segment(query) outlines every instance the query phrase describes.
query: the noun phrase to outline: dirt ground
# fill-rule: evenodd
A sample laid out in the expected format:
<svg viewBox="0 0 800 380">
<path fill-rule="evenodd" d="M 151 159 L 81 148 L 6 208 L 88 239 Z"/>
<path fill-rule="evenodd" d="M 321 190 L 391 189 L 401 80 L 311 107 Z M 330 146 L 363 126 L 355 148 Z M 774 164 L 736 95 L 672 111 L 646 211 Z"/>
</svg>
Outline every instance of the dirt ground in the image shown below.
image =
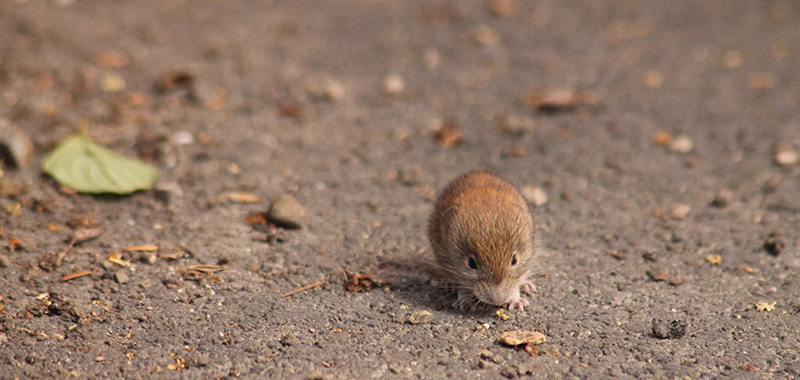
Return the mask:
<svg viewBox="0 0 800 380">
<path fill-rule="evenodd" d="M 323 379 L 388 378 L 798 378 L 800 372 L 800 165 L 793 163 L 800 141 L 800 3 L 793 1 L 366 1 L 125 1 L 23 0 L 0 2 L 0 116 L 26 133 L 35 143 L 35 163 L 19 170 L 4 164 L 0 202 L 0 378 L 124 378 L 135 379 L 300 378 Z M 448 307 L 454 297 L 438 288 L 430 273 L 426 223 L 436 192 L 461 173 L 478 169 L 494 171 L 520 187 L 538 186 L 549 199 L 531 207 L 538 229 L 537 291 L 525 312 L 496 318 L 497 308 L 467 313 Z M 40 172 L 38 163 L 56 143 L 77 129 L 84 119 L 94 140 L 162 168 L 157 188 L 127 196 L 73 194 Z M 273 196 L 291 193 L 309 212 L 301 230 L 282 230 L 247 219 L 268 209 Z M 500 333 L 511 330 L 536 330 L 548 337 L 532 354 L 497 343 Z M 70 248 L 60 265 L 53 258 L 66 249 L 77 223 L 101 226 L 104 234 Z M 347 292 L 344 272 L 370 274 L 385 282 L 366 292 Z M 407 318 L 424 309 L 432 313 L 432 322 L 411 325 Z M 157 244 L 156 252 L 123 250 Z M 84 271 L 90 274 L 61 282 L 62 277 Z M 233 192 L 260 198 L 248 204 Z M 325 282 L 284 298 L 284 293 Z"/>
</svg>

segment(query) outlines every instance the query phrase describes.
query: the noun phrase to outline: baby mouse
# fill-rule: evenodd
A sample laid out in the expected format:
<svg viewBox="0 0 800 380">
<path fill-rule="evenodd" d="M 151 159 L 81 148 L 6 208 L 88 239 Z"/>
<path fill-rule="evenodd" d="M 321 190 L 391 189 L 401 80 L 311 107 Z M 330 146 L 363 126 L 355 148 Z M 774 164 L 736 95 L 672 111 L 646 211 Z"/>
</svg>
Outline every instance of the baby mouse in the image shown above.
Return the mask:
<svg viewBox="0 0 800 380">
<path fill-rule="evenodd" d="M 487 172 L 473 172 L 464 175 L 451 182 L 439 195 L 429 222 L 429 237 L 438 268 L 445 282 L 457 290 L 458 297 L 453 306 L 463 308 L 469 304 L 473 310 L 482 303 L 501 306 L 507 304 L 510 309 L 522 310 L 530 303 L 520 296 L 520 291 L 532 293 L 536 288 L 528 278 L 531 274 L 534 254 L 533 240 L 533 222 L 526 203 L 517 190 L 508 182 Z"/>
</svg>

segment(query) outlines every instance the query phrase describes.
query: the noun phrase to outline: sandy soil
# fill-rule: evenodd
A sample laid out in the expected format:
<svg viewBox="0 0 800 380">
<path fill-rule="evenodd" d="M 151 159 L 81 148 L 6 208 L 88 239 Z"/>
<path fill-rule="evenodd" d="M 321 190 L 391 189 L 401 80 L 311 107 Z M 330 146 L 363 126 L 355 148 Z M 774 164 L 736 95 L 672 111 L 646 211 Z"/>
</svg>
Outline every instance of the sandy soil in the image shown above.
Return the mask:
<svg viewBox="0 0 800 380">
<path fill-rule="evenodd" d="M 71 195 L 33 165 L 20 171 L 4 165 L 0 217 L 0 373 L 2 378 L 302 378 L 325 379 L 378 378 L 794 378 L 800 375 L 800 166 L 775 162 L 778 150 L 791 155 L 800 144 L 800 4 L 792 1 L 511 1 L 512 9 L 503 1 L 34 1 L 0 1 L 0 115 L 27 133 L 35 143 L 36 162 L 86 119 L 91 137 L 115 150 L 146 159 L 163 169 L 157 189 L 126 196 Z M 492 170 L 520 187 L 540 186 L 549 200 L 533 209 L 540 246 L 536 282 L 539 290 L 524 313 L 508 312 L 508 320 L 495 319 L 495 308 L 470 314 L 447 307 L 453 296 L 437 288 L 430 275 L 426 223 L 435 193 L 459 174 L 476 169 Z M 273 196 L 291 193 L 309 212 L 301 230 L 284 230 L 249 224 L 246 216 L 266 211 Z M 548 337 L 536 356 L 498 344 L 498 335 L 509 330 L 536 330 Z M 66 248 L 77 222 L 100 224 L 105 233 L 70 249 L 60 266 L 52 258 Z M 387 282 L 369 292 L 349 293 L 342 273 L 369 273 Z M 407 318 L 422 309 L 434 314 L 430 323 L 412 325 Z M 257 203 L 240 203 L 225 196 L 234 191 L 259 196 Z M 157 244 L 157 252 L 123 252 L 123 248 Z M 326 283 L 286 297 L 282 294 L 319 281 Z M 59 279 L 82 270 L 92 274 L 65 281 Z M 116 264 L 107 258 L 120 251 Z"/>
</svg>

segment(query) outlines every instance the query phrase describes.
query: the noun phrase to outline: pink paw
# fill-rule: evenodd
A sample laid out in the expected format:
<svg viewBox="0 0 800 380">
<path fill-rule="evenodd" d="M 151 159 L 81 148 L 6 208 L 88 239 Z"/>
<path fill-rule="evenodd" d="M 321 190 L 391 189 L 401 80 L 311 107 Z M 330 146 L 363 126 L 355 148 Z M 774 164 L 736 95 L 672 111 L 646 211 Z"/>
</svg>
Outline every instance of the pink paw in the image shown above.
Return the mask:
<svg viewBox="0 0 800 380">
<path fill-rule="evenodd" d="M 528 293 L 532 293 L 537 291 L 537 288 L 531 281 L 527 280 L 520 284 L 520 291 Z"/>
<path fill-rule="evenodd" d="M 516 310 L 521 312 L 524 311 L 524 307 L 529 305 L 529 301 L 526 299 L 522 298 L 518 298 L 516 299 L 511 301 L 508 306 L 509 310 Z"/>
</svg>

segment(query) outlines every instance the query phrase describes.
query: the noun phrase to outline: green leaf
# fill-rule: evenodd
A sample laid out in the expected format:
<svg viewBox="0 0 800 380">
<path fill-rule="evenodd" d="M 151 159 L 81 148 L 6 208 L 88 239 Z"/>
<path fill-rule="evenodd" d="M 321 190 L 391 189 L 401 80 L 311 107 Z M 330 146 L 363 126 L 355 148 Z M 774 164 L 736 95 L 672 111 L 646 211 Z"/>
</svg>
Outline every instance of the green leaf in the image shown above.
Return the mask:
<svg viewBox="0 0 800 380">
<path fill-rule="evenodd" d="M 140 160 L 120 155 L 92 141 L 87 136 L 71 136 L 59 144 L 44 160 L 42 164 L 42 169 L 59 183 L 82 193 L 104 193 L 127 194 L 139 190 L 151 189 L 159 177 L 158 169 Z"/>
</svg>

